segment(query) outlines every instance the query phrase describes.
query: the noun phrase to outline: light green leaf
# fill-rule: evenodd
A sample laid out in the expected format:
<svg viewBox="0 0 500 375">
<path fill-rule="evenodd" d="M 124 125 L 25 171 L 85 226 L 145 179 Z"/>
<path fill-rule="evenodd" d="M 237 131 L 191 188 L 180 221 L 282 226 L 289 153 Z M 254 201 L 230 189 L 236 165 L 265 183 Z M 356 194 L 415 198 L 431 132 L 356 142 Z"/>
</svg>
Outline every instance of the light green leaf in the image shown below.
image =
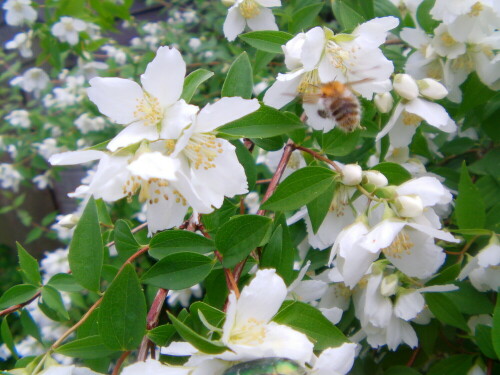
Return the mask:
<svg viewBox="0 0 500 375">
<path fill-rule="evenodd" d="M 39 269 L 38 261 L 27 252 L 22 246 L 22 245 L 16 242 L 18 253 L 19 263 L 24 282 L 30 283 L 36 285 L 41 285 L 42 280 Z"/>
<path fill-rule="evenodd" d="M 133 266 L 127 264 L 106 291 L 99 309 L 99 332 L 105 346 L 113 350 L 119 350 L 123 351 L 136 349 L 139 345 L 145 333 L 147 311 L 145 297 Z"/>
<path fill-rule="evenodd" d="M 430 11 L 434 6 L 436 0 L 424 0 L 417 9 L 416 17 L 419 25 L 428 33 L 433 33 L 434 29 L 439 25 L 439 21 L 433 19 L 431 13 L 430 15 Z"/>
<path fill-rule="evenodd" d="M 97 336 L 90 336 L 72 341 L 65 344 L 55 349 L 56 353 L 70 357 L 73 357 L 81 359 L 92 359 L 106 357 L 115 352 L 115 350 L 111 350 L 105 346 L 101 337 L 96 335 Z"/>
<path fill-rule="evenodd" d="M 285 32 L 279 31 L 254 31 L 239 35 L 241 39 L 255 48 L 267 52 L 281 54 L 283 53 L 281 46 L 287 43 L 291 39 L 293 38 L 293 35 Z"/>
<path fill-rule="evenodd" d="M 81 292 L 84 288 L 77 283 L 74 278 L 72 274 L 66 274 L 60 273 L 51 277 L 47 284 L 61 291 L 68 292 Z"/>
<path fill-rule="evenodd" d="M 431 311 L 440 322 L 456 327 L 468 333 L 469 329 L 465 320 L 465 319 L 451 299 L 442 293 L 425 293 L 425 299 L 428 306 Z"/>
<path fill-rule="evenodd" d="M 26 334 L 31 336 L 41 343 L 43 342 L 42 339 L 38 325 L 36 324 L 31 315 L 26 308 L 21 310 L 20 318 L 21 324 L 23 328 L 23 332 Z"/>
<path fill-rule="evenodd" d="M 200 313 L 203 315 L 207 322 L 213 326 L 221 328 L 225 318 L 225 313 L 222 311 L 201 301 L 193 303 L 190 307 L 191 315 L 193 322 L 201 326 L 203 324 L 200 318 Z"/>
<path fill-rule="evenodd" d="M 12 334 L 9 325 L 8 326 L 7 316 L 5 316 L 1 324 L 0 329 L 1 336 L 2 340 L 13 355 L 16 359 L 18 358 L 18 354 L 16 350 Z"/>
<path fill-rule="evenodd" d="M 168 231 L 160 232 L 151 239 L 149 254 L 156 259 L 161 259 L 168 255 L 184 252 L 193 252 L 203 254 L 209 253 L 215 251 L 215 246 L 213 241 L 201 235 L 192 232 L 181 230 L 170 230 Z"/>
<path fill-rule="evenodd" d="M 358 146 L 361 135 L 362 130 L 357 130 L 353 132 L 347 133 L 337 128 L 327 133 L 322 133 L 322 148 L 325 153 L 336 156 L 343 156 L 347 155 L 353 151 Z"/>
<path fill-rule="evenodd" d="M 234 217 L 222 226 L 217 233 L 215 239 L 215 243 L 217 248 L 223 256 L 223 261 L 224 267 L 229 268 L 234 266 L 239 262 L 246 258 L 256 247 L 264 245 L 268 238 L 272 227 L 272 220 L 266 217 L 255 215 L 244 215 Z"/>
<path fill-rule="evenodd" d="M 197 69 L 189 74 L 184 80 L 184 84 L 183 91 L 181 95 L 181 99 L 183 99 L 189 103 L 197 89 L 203 82 L 212 77 L 214 73 L 205 69 Z"/>
<path fill-rule="evenodd" d="M 175 327 L 171 324 L 165 324 L 148 331 L 147 335 L 149 339 L 159 346 L 166 346 L 170 343 L 174 336 L 176 332 Z"/>
<path fill-rule="evenodd" d="M 314 166 L 299 169 L 286 178 L 278 187 L 274 193 L 268 200 L 263 203 L 262 208 L 264 209 L 284 211 L 297 209 L 305 205 L 322 194 L 327 190 L 333 188 L 335 172 L 327 168 Z"/>
<path fill-rule="evenodd" d="M 246 99 L 251 99 L 253 88 L 253 74 L 250 61 L 246 52 L 244 52 L 236 58 L 232 64 L 228 72 L 221 91 L 221 96 L 226 97 L 232 97 L 237 96 Z"/>
<path fill-rule="evenodd" d="M 0 298 L 0 309 L 4 309 L 8 307 L 26 302 L 35 296 L 39 289 L 35 286 L 27 284 L 19 284 L 21 285 L 16 285 L 7 290 Z"/>
<path fill-rule="evenodd" d="M 137 251 L 140 247 L 140 245 L 135 238 L 129 226 L 126 221 L 120 219 L 115 223 L 114 232 L 114 239 L 116 248 L 119 254 L 128 257 Z"/>
<path fill-rule="evenodd" d="M 188 288 L 197 284 L 204 280 L 206 276 L 210 273 L 214 265 L 214 261 L 210 258 L 201 254 L 190 252 L 178 252 L 163 257 L 160 261 L 155 264 L 142 276 L 141 281 L 146 284 L 153 285 L 164 289 L 179 290 Z"/>
<path fill-rule="evenodd" d="M 289 31 L 293 33 L 297 33 L 312 26 L 312 25 L 322 8 L 323 8 L 324 4 L 323 2 L 319 3 L 308 5 L 299 9 L 293 13 Z"/>
<path fill-rule="evenodd" d="M 475 186 L 470 177 L 465 162 L 463 162 L 461 170 L 458 191 L 455 208 L 455 213 L 457 222 L 460 229 L 473 229 L 484 228 L 486 217 L 484 202 L 478 188 Z"/>
<path fill-rule="evenodd" d="M 88 202 L 80 219 L 75 229 L 70 245 L 68 259 L 72 273 L 76 280 L 85 288 L 92 291 L 98 291 L 100 287 L 100 278 L 103 261 L 103 247 L 98 216 L 97 209 L 94 199 L 91 197 Z"/>
<path fill-rule="evenodd" d="M 289 115 L 271 107 L 263 105 L 258 110 L 248 115 L 227 124 L 217 129 L 220 134 L 229 138 L 239 138 L 243 137 L 250 138 L 267 138 L 288 133 L 295 130 L 304 128 L 304 125 L 296 115 Z"/>
<path fill-rule="evenodd" d="M 61 295 L 54 287 L 48 285 L 42 286 L 41 296 L 44 303 L 50 308 L 58 313 L 63 319 L 69 320 L 69 316 L 64 305 Z"/>
</svg>

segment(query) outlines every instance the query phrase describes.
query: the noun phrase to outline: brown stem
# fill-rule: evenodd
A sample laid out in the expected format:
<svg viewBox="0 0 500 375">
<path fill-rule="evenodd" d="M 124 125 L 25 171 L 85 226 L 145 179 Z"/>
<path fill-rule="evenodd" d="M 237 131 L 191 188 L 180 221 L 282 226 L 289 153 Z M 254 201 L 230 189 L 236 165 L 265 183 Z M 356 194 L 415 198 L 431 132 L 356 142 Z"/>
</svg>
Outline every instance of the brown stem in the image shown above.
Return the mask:
<svg viewBox="0 0 500 375">
<path fill-rule="evenodd" d="M 125 351 L 119 358 L 113 370 L 112 375 L 118 375 L 118 374 L 123 363 L 128 356 L 131 352 L 132 351 Z"/>
<path fill-rule="evenodd" d="M 157 292 L 147 316 L 147 330 L 151 330 L 157 326 L 162 307 L 166 297 L 167 297 L 168 291 L 169 290 L 160 288 Z M 145 361 L 147 356 L 148 350 L 151 342 L 147 336 L 144 336 L 139 349 L 138 361 Z"/>
<path fill-rule="evenodd" d="M 493 371 L 494 360 L 490 358 L 487 361 L 487 370 L 486 375 L 491 375 L 493 374 L 492 370 Z"/>
<path fill-rule="evenodd" d="M 338 164 L 333 161 L 330 160 L 326 157 L 308 148 L 301 146 L 295 146 L 295 149 L 297 149 L 308 153 L 313 156 L 313 157 L 326 163 L 332 166 L 335 170 L 337 172 L 341 175 L 342 171 Z"/>
<path fill-rule="evenodd" d="M 258 180 L 257 179 L 256 184 L 261 184 L 270 183 L 272 179 L 263 179 L 262 180 Z"/>
<path fill-rule="evenodd" d="M 32 298 L 27 301 L 10 307 L 6 309 L 0 311 L 0 317 L 6 315 L 7 315 L 20 309 L 29 304 L 33 301 L 40 296 L 41 292 L 42 291 L 38 291 Z"/>
<path fill-rule="evenodd" d="M 477 235 L 470 239 L 461 251 L 457 252 L 445 251 L 447 254 L 459 256 L 458 262 L 461 262 L 463 256 L 469 249 L 475 241 L 479 236 Z"/>
<path fill-rule="evenodd" d="M 412 353 L 412 354 L 409 360 L 406 365 L 408 367 L 412 367 L 420 350 L 420 346 L 418 346 Z"/>
</svg>

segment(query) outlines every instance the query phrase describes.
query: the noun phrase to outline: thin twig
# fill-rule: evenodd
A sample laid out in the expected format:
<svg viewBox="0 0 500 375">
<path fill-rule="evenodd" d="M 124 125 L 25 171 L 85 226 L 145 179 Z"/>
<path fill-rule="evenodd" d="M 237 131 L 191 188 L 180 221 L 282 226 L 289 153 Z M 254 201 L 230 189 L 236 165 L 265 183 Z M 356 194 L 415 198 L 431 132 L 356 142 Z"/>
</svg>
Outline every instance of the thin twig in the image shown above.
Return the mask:
<svg viewBox="0 0 500 375">
<path fill-rule="evenodd" d="M 123 363 L 128 356 L 131 352 L 132 351 L 125 351 L 119 358 L 113 370 L 112 375 L 118 375 L 118 374 Z"/>
<path fill-rule="evenodd" d="M 303 151 L 308 153 L 313 156 L 313 157 L 326 163 L 332 166 L 335 170 L 337 172 L 342 175 L 342 170 L 338 165 L 338 164 L 324 156 L 308 148 L 301 146 L 296 145 L 298 146 L 295 146 L 295 149 Z"/>
<path fill-rule="evenodd" d="M 406 365 L 406 367 L 412 367 L 420 350 L 420 346 L 418 346 L 412 353 L 412 354 L 409 360 Z"/>
<path fill-rule="evenodd" d="M 258 180 L 257 179 L 256 184 L 263 184 L 270 183 L 272 179 L 270 178 L 271 179 L 266 179 Z"/>
</svg>

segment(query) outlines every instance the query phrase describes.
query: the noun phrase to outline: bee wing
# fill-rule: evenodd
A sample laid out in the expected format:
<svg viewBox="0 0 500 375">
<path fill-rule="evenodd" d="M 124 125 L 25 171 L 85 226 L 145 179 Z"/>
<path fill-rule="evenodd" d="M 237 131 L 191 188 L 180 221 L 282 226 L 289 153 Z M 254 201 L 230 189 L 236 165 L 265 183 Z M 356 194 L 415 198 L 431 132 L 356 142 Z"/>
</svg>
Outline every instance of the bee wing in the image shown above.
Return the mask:
<svg viewBox="0 0 500 375">
<path fill-rule="evenodd" d="M 314 104 L 318 103 L 320 96 L 320 95 L 312 93 L 306 93 L 302 95 L 302 99 L 303 103 Z"/>
</svg>

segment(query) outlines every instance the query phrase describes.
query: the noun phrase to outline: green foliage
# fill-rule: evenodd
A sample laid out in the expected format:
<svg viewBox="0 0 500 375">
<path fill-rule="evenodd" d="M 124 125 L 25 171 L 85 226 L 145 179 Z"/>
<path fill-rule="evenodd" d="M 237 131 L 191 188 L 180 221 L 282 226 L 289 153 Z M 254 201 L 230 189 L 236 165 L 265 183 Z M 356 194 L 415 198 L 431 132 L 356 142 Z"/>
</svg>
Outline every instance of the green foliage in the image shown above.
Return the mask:
<svg viewBox="0 0 500 375">
<path fill-rule="evenodd" d="M 463 162 L 461 170 L 459 186 L 459 193 L 456 202 L 455 213 L 458 225 L 460 229 L 464 229 L 483 228 L 485 223 L 486 218 L 484 204 L 483 200 L 478 188 L 473 183 L 468 172 L 466 165 Z"/>
<path fill-rule="evenodd" d="M 172 254 L 182 252 L 189 252 L 203 254 L 209 253 L 215 250 L 215 246 L 212 240 L 191 232 L 180 230 L 172 230 L 159 233 L 152 238 L 149 245 L 149 254 L 158 260 Z"/>
<path fill-rule="evenodd" d="M 234 60 L 226 76 L 221 94 L 225 97 L 236 96 L 248 99 L 252 97 L 253 83 L 253 75 L 250 61 L 246 52 L 244 52 Z"/>
<path fill-rule="evenodd" d="M 259 50 L 271 53 L 277 53 L 275 54 L 283 53 L 281 46 L 287 43 L 291 38 L 292 40 L 293 35 L 285 32 L 279 31 L 254 31 L 242 34 L 238 37 L 253 47 Z"/>
</svg>

